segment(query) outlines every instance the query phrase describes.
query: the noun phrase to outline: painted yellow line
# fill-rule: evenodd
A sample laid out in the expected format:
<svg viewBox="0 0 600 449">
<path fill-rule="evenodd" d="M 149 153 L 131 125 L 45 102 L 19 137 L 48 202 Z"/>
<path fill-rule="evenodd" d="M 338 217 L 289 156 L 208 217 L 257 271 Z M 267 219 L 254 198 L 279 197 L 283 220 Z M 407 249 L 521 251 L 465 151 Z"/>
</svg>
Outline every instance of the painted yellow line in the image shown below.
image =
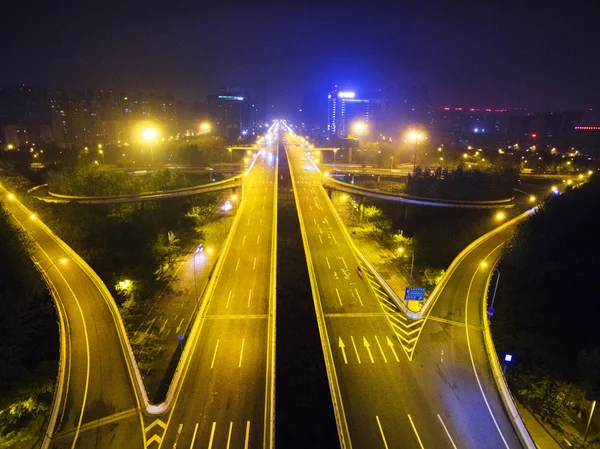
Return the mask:
<svg viewBox="0 0 600 449">
<path fill-rule="evenodd" d="M 246 429 L 245 440 L 244 448 L 247 449 L 248 449 L 249 445 L 250 426 L 250 421 L 247 421 Z"/>
<path fill-rule="evenodd" d="M 208 449 L 211 449 L 213 444 L 214 439 L 214 435 L 216 426 L 216 422 L 213 422 L 212 425 L 210 437 L 208 447 Z"/>
<path fill-rule="evenodd" d="M 378 416 L 376 414 L 376 418 L 377 422 L 381 435 L 384 445 L 385 449 L 389 449 L 385 436 L 385 435 L 382 428 L 381 423 Z"/>
<path fill-rule="evenodd" d="M 414 432 L 419 443 L 421 449 L 424 449 L 424 447 L 415 426 L 410 414 L 406 415 L 408 416 L 409 420 Z"/>
<path fill-rule="evenodd" d="M 240 368 L 242 363 L 243 354 L 244 348 L 245 340 L 243 337 L 242 342 L 240 354 L 238 367 Z"/>
<path fill-rule="evenodd" d="M 219 345 L 220 339 L 217 339 L 217 340 L 213 356 L 210 368 L 213 369 L 217 353 Z"/>
<path fill-rule="evenodd" d="M 230 447 L 230 443 L 231 439 L 232 431 L 233 422 L 230 422 L 228 434 L 227 444 L 226 449 L 229 449 Z M 190 448 L 193 448 L 193 446 L 190 446 Z"/>
</svg>

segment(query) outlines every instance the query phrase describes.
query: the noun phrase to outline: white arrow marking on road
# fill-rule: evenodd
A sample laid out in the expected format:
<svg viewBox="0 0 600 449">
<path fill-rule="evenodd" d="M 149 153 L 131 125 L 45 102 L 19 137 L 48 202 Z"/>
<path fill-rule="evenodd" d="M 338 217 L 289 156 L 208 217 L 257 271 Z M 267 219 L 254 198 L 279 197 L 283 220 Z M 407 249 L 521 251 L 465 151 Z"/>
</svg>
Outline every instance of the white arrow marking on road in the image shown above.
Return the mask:
<svg viewBox="0 0 600 449">
<path fill-rule="evenodd" d="M 178 326 L 177 327 L 175 332 L 178 333 L 182 325 L 185 318 L 182 318 L 182 319 Z"/>
<path fill-rule="evenodd" d="M 233 422 L 230 422 L 230 424 L 229 428 L 227 444 L 226 449 L 229 449 L 230 445 L 232 430 Z M 192 448 L 192 446 L 189 447 Z"/>
<path fill-rule="evenodd" d="M 385 363 L 389 363 L 388 362 L 387 358 L 379 341 L 377 336 L 375 334 L 375 338 L 378 346 L 385 362 Z"/>
<path fill-rule="evenodd" d="M 242 343 L 241 348 L 239 362 L 238 367 L 241 368 L 241 366 L 243 355 L 245 340 L 246 339 L 242 339 Z"/>
<path fill-rule="evenodd" d="M 387 343 L 387 344 L 390 348 L 393 353 L 395 358 L 398 363 L 399 361 L 399 359 L 397 354 L 395 350 L 393 342 L 391 341 L 389 337 L 386 337 Z"/>
<path fill-rule="evenodd" d="M 345 351 L 345 345 L 342 340 L 340 336 L 339 339 L 339 346 L 341 349 L 343 356 L 345 364 L 348 364 L 347 357 Z"/>
<path fill-rule="evenodd" d="M 359 364 L 361 364 L 361 361 L 359 353 L 357 349 L 357 347 L 354 340 L 353 336 L 351 336 L 351 340 L 358 360 Z"/>
<path fill-rule="evenodd" d="M 336 291 L 339 302 L 342 307 L 343 307 L 342 301 L 338 290 L 336 287 Z"/>
<path fill-rule="evenodd" d="M 249 445 L 250 424 L 250 421 L 247 421 L 246 431 L 244 448 L 247 449 L 248 449 Z"/>
<path fill-rule="evenodd" d="M 144 432 L 146 433 L 152 428 L 156 425 L 158 425 L 164 429 L 167 427 L 165 423 L 158 418 L 157 419 L 153 421 L 150 425 L 146 427 Z"/>
<path fill-rule="evenodd" d="M 370 359 L 372 363 L 375 363 L 370 349 L 370 345 L 366 339 L 366 337 L 363 337 L 363 344 L 366 349 L 367 349 Z"/>
<path fill-rule="evenodd" d="M 326 257 L 327 264 L 329 269 L 331 269 L 331 266 L 327 256 Z"/>
<path fill-rule="evenodd" d="M 220 339 L 217 339 L 216 347 L 215 348 L 214 353 L 211 364 L 211 369 L 213 369 L 217 353 L 219 345 Z"/>
<path fill-rule="evenodd" d="M 210 437 L 209 442 L 208 449 L 211 449 L 212 447 L 216 425 L 216 422 L 213 422 L 212 425 Z"/>
<path fill-rule="evenodd" d="M 164 330 L 164 327 L 165 329 L 167 323 L 169 320 L 169 318 L 167 318 L 164 323 L 159 332 L 160 335 Z"/>
</svg>

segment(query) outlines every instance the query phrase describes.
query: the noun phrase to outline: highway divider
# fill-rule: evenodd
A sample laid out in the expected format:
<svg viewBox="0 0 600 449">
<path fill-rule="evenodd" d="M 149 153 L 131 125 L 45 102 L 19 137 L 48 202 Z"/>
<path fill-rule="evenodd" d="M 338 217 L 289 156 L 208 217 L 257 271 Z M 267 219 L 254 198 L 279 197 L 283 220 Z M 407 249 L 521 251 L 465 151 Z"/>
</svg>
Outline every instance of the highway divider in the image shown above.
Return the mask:
<svg viewBox="0 0 600 449">
<path fill-rule="evenodd" d="M 288 163 L 293 186 L 293 190 L 303 243 L 315 309 L 320 337 L 323 350 L 325 363 L 337 426 L 341 449 L 352 449 L 351 441 L 344 410 L 334 362 L 329 340 L 328 333 L 324 317 L 324 313 L 321 302 L 309 245 L 297 191 L 295 187 L 296 183 L 289 155 L 286 147 L 286 152 L 288 155 Z"/>
</svg>

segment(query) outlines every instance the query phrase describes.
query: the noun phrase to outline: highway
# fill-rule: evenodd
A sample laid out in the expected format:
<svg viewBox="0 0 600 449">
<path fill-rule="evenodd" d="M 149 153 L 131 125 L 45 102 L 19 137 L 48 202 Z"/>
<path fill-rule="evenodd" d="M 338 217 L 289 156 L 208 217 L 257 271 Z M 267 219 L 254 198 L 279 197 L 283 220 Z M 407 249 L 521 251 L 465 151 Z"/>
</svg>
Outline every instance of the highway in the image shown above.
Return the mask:
<svg viewBox="0 0 600 449">
<path fill-rule="evenodd" d="M 142 399 L 139 386 L 135 381 L 135 368 L 128 355 L 126 339 L 117 311 L 108 292 L 89 266 L 80 259 L 16 198 L 0 185 L 0 197 L 4 205 L 33 241 L 32 249 L 34 261 L 42 272 L 54 296 L 59 314 L 63 317 L 64 339 L 61 335 L 61 348 L 64 374 L 59 381 L 53 418 L 57 421 L 48 431 L 42 447 L 65 448 L 104 448 L 115 447 L 113 442 L 118 441 L 121 447 L 139 447 L 139 442 L 143 440 L 141 408 Z"/>
<path fill-rule="evenodd" d="M 487 275 L 479 269 L 482 256 L 491 251 L 490 247 L 506 239 L 509 232 L 500 234 L 463 261 L 444 289 L 428 320 L 407 321 L 363 267 L 364 276 L 360 277 L 357 272 L 358 260 L 321 184 L 321 175 L 291 136 L 287 148 L 290 162 L 320 331 L 337 418 L 341 445 L 346 448 L 517 448 L 521 445 L 503 409 L 488 367 L 488 360 L 483 346 L 480 317 L 482 291 L 486 284 Z"/>
<path fill-rule="evenodd" d="M 259 153 L 255 163 L 243 180 L 243 200 L 237 213 L 229 244 L 224 246 L 221 272 L 215 274 L 213 294 L 206 301 L 204 312 L 199 316 L 198 332 L 190 337 L 192 357 L 183 372 L 181 380 L 168 413 L 155 419 L 146 418 L 146 440 L 160 442 L 160 447 L 209 448 L 272 448 L 274 408 L 275 259 L 276 255 L 276 220 L 277 138 L 274 143 Z"/>
</svg>

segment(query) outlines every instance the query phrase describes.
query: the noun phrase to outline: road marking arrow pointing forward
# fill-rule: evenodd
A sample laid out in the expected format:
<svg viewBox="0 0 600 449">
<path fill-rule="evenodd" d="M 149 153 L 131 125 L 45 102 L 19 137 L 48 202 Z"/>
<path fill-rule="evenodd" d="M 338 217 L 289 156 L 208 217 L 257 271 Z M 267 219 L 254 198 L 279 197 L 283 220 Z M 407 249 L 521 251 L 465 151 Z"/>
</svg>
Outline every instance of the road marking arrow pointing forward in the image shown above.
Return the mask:
<svg viewBox="0 0 600 449">
<path fill-rule="evenodd" d="M 394 347 L 394 345 L 392 341 L 389 337 L 386 337 L 387 343 L 393 353 L 395 358 L 398 363 L 399 361 L 399 359 Z"/>
<path fill-rule="evenodd" d="M 363 337 L 363 343 L 368 352 L 371 363 L 375 363 L 370 349 L 370 345 L 366 339 L 366 337 Z"/>
<path fill-rule="evenodd" d="M 339 339 L 339 346 L 341 349 L 343 356 L 345 364 L 348 364 L 347 357 L 345 351 L 345 345 L 342 340 L 340 336 Z"/>
</svg>

